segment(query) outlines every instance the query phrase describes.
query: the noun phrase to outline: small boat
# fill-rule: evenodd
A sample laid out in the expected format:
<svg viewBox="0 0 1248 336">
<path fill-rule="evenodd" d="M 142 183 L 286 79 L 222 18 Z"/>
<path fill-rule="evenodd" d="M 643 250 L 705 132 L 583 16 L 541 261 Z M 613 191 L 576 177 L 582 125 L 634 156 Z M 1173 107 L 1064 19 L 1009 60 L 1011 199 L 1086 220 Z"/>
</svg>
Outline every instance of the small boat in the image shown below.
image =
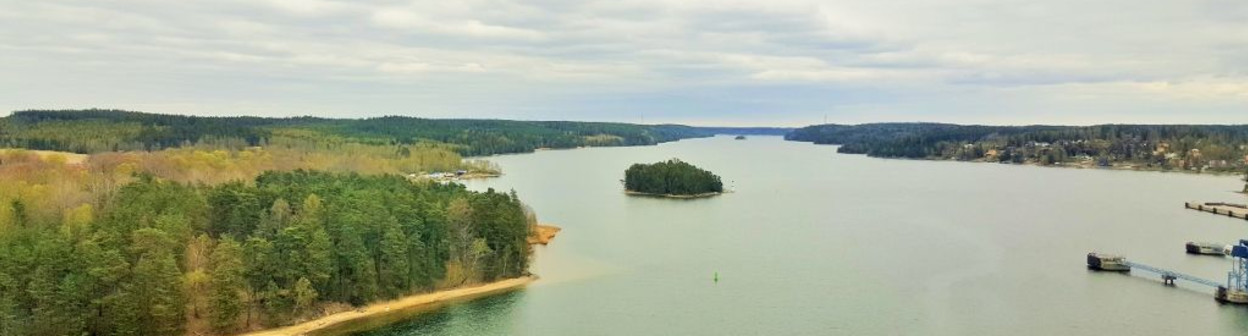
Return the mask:
<svg viewBox="0 0 1248 336">
<path fill-rule="evenodd" d="M 1209 255 L 1225 255 L 1228 250 L 1229 250 L 1227 245 L 1218 243 L 1202 242 L 1187 242 L 1185 245 L 1186 252 L 1190 254 Z"/>
<path fill-rule="evenodd" d="M 1101 254 L 1093 252 L 1087 255 L 1087 263 L 1089 268 L 1097 270 L 1110 271 L 1127 272 L 1131 270 L 1131 266 L 1126 261 L 1125 257 L 1115 255 Z"/>
<path fill-rule="evenodd" d="M 743 135 L 739 135 L 735 137 L 735 140 L 744 140 L 747 138 Z"/>
</svg>

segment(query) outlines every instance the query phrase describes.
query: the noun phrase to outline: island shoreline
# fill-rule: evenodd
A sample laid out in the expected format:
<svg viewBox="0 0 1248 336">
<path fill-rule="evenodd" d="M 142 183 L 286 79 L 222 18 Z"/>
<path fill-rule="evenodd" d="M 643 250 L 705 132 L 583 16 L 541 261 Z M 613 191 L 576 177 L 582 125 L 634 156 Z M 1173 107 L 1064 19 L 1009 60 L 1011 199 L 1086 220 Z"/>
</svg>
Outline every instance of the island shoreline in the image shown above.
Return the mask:
<svg viewBox="0 0 1248 336">
<path fill-rule="evenodd" d="M 477 298 L 520 289 L 536 281 L 538 277 L 533 275 L 512 278 L 469 287 L 463 287 L 413 295 L 389 301 L 373 303 L 359 309 L 332 314 L 293 325 L 237 334 L 241 336 L 282 336 L 307 335 L 332 328 L 346 323 L 359 321 L 381 316 L 390 312 L 453 301 Z"/>
<path fill-rule="evenodd" d="M 685 195 L 681 194 L 666 194 L 648 193 L 629 190 L 625 190 L 625 194 L 632 196 L 652 197 L 659 198 L 684 199 L 694 199 L 707 198 L 721 195 L 726 192 L 712 192 L 706 193 Z"/>
</svg>

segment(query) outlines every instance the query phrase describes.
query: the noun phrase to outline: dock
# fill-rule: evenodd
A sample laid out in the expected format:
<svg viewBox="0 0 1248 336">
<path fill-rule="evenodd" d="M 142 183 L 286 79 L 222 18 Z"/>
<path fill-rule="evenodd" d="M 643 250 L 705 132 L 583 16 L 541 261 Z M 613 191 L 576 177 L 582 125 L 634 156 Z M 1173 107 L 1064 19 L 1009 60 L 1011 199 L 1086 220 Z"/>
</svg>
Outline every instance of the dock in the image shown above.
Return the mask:
<svg viewBox="0 0 1248 336">
<path fill-rule="evenodd" d="M 1215 289 L 1214 296 L 1215 300 L 1221 303 L 1248 304 L 1248 239 L 1241 239 L 1237 244 L 1232 246 L 1230 255 L 1233 260 L 1231 270 L 1227 273 L 1226 284 L 1223 285 L 1217 281 L 1207 279 L 1167 269 L 1130 261 L 1121 256 L 1092 252 L 1087 255 L 1087 261 L 1090 269 L 1109 271 L 1123 271 L 1128 272 L 1143 271 L 1160 276 L 1162 283 L 1168 286 L 1174 286 L 1179 279 L 1198 285 L 1210 287 Z"/>
<path fill-rule="evenodd" d="M 1178 272 L 1148 265 L 1136 262 L 1125 262 L 1130 266 L 1132 270 L 1141 270 L 1156 274 L 1160 276 L 1163 284 L 1170 285 L 1175 285 L 1175 280 L 1185 280 L 1195 284 L 1207 286 L 1216 289 L 1223 285 L 1215 281 L 1202 278 Z"/>
<path fill-rule="evenodd" d="M 1233 218 L 1248 220 L 1248 205 L 1219 202 L 1185 202 L 1185 208 L 1211 213 L 1218 215 L 1222 215 Z"/>
</svg>

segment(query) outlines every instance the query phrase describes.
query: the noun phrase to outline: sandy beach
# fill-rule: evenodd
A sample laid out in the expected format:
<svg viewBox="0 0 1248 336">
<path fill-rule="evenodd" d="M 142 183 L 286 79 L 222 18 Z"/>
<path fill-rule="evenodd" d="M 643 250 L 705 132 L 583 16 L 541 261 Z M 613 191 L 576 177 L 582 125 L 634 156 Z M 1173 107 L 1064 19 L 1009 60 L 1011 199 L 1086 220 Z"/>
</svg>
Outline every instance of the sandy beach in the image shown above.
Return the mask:
<svg viewBox="0 0 1248 336">
<path fill-rule="evenodd" d="M 553 225 L 546 224 L 542 225 L 535 225 L 533 233 L 529 236 L 528 240 L 529 244 L 534 244 L 547 245 L 562 229 Z"/>
<path fill-rule="evenodd" d="M 398 310 L 457 299 L 465 299 L 483 296 L 524 287 L 536 280 L 537 276 L 529 276 L 504 280 L 472 287 L 459 288 L 411 296 L 391 301 L 377 303 L 369 305 L 360 310 L 354 310 L 333 314 L 295 325 L 243 334 L 247 336 L 266 336 L 303 335 L 345 322 L 369 318 L 375 316 L 382 315 L 392 310 Z"/>
</svg>

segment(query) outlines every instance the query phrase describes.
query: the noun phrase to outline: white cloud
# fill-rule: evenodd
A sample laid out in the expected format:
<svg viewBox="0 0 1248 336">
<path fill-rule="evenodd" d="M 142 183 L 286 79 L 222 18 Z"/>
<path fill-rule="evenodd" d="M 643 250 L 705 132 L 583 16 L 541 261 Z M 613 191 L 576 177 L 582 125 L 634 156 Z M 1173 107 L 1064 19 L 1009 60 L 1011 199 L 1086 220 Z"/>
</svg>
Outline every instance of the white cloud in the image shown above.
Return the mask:
<svg viewBox="0 0 1248 336">
<path fill-rule="evenodd" d="M 751 117 L 740 111 L 764 111 L 769 115 L 794 114 L 785 121 L 836 110 L 850 120 L 870 119 L 873 111 L 898 118 L 974 121 L 975 116 L 1035 123 L 1036 115 L 999 111 L 1032 111 L 1049 104 L 1117 123 L 1131 112 L 1180 107 L 1189 115 L 1220 116 L 1228 122 L 1248 122 L 1248 98 L 1248 5 L 1236 0 L 1160 1 L 1145 6 L 1129 0 L 1081 1 L 968 0 L 930 1 L 892 0 L 692 0 L 590 0 L 338 1 L 334 0 L 134 1 L 49 0 L 0 2 L 0 93 L 0 108 L 174 106 L 181 112 L 264 111 L 282 115 L 312 109 L 329 113 L 436 111 L 447 116 L 596 119 L 613 117 L 599 110 L 646 111 L 653 121 Z"/>
<path fill-rule="evenodd" d="M 405 7 L 401 8 L 385 8 L 374 11 L 371 18 L 373 23 L 383 27 L 399 29 L 412 33 L 429 33 L 468 37 L 493 38 L 527 40 L 540 40 L 544 37 L 541 32 L 533 30 L 486 23 L 476 19 L 459 19 L 445 17 L 436 12 L 432 13 L 424 8 L 418 7 Z"/>
<path fill-rule="evenodd" d="M 319 0 L 260 0 L 256 2 L 287 13 L 305 16 L 315 16 L 335 13 L 347 10 L 349 6 L 345 4 L 333 1 Z"/>
</svg>

